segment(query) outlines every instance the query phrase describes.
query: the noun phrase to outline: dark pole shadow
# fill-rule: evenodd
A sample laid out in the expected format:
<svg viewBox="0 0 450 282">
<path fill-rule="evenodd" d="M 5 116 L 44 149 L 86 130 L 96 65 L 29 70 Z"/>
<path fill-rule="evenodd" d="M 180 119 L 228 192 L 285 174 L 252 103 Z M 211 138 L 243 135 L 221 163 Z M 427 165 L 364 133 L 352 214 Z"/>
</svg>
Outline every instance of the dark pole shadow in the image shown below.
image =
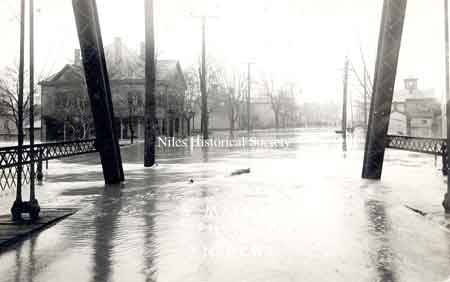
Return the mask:
<svg viewBox="0 0 450 282">
<path fill-rule="evenodd" d="M 156 256 L 155 245 L 156 245 L 155 238 L 155 205 L 155 201 L 152 197 L 151 199 L 147 199 L 147 201 L 142 212 L 144 219 L 145 224 L 144 245 L 144 267 L 143 271 L 145 278 L 145 282 L 156 282 L 156 270 L 154 261 Z"/>
<path fill-rule="evenodd" d="M 98 200 L 96 204 L 95 213 L 96 218 L 94 223 L 96 232 L 93 248 L 94 252 L 94 261 L 92 281 L 95 282 L 103 282 L 111 281 L 112 263 L 112 254 L 114 247 L 113 239 L 117 228 L 118 215 L 122 207 L 121 190 L 121 185 L 111 185 L 106 187 L 103 193 Z"/>
<path fill-rule="evenodd" d="M 34 236 L 30 239 L 29 244 L 30 242 L 29 253 L 29 257 L 28 278 L 27 282 L 33 282 L 36 272 L 36 264 L 37 262 L 35 256 L 35 248 L 37 237 L 38 236 Z"/>
<path fill-rule="evenodd" d="M 378 281 L 387 282 L 393 282 L 397 281 L 395 270 L 395 266 L 393 262 L 394 258 L 394 255 L 389 241 L 390 225 L 384 202 L 376 200 L 367 200 L 365 203 L 366 212 L 368 217 L 369 225 L 368 231 L 371 238 L 369 248 L 375 247 L 375 253 L 370 252 L 371 258 L 375 266 L 378 276 Z"/>
</svg>

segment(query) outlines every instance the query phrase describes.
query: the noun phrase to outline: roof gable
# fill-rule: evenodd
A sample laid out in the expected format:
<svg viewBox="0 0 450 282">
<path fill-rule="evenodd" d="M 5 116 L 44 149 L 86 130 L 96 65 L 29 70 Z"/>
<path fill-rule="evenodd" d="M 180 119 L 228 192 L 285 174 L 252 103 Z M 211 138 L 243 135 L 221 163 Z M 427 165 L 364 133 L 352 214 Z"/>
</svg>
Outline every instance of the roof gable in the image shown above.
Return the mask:
<svg viewBox="0 0 450 282">
<path fill-rule="evenodd" d="M 40 83 L 41 84 L 51 84 L 70 83 L 79 82 L 85 79 L 82 75 L 81 67 L 74 65 L 69 65 L 69 64 L 65 66 L 64 65 L 63 69 L 48 78 Z"/>
</svg>

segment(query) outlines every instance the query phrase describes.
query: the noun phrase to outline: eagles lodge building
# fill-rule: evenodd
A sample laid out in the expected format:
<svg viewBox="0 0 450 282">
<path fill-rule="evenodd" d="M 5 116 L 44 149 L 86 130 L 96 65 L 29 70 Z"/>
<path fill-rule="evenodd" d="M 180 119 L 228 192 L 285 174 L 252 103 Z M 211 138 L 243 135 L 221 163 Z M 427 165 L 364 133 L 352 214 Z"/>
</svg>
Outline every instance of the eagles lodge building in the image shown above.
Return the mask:
<svg viewBox="0 0 450 282">
<path fill-rule="evenodd" d="M 84 79 L 83 69 L 79 50 L 75 50 L 74 64 L 69 64 L 63 67 L 59 72 L 40 82 L 42 102 L 42 141 L 79 139 L 88 138 L 94 136 L 94 130 L 89 101 Z M 142 43 L 139 55 L 125 46 L 120 38 L 115 38 L 114 43 L 105 48 L 106 57 L 115 117 L 115 128 L 117 135 L 120 139 L 129 139 L 133 134 L 133 138 L 144 138 L 145 71 L 144 48 Z M 158 131 L 160 135 L 181 137 L 190 135 L 193 123 L 194 113 L 186 111 L 185 102 L 186 83 L 179 62 L 174 60 L 158 60 L 156 64 L 156 89 L 155 93 L 157 106 L 156 113 L 158 124 Z"/>
</svg>

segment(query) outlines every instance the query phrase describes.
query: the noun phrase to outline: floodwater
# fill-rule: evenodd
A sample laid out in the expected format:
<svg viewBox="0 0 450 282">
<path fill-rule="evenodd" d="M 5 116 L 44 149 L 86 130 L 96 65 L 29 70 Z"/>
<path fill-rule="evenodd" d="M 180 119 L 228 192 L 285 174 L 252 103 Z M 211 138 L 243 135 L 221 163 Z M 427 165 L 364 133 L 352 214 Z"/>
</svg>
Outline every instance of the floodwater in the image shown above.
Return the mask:
<svg viewBox="0 0 450 282">
<path fill-rule="evenodd" d="M 95 281 L 272 282 L 305 281 L 450 281 L 450 236 L 440 204 L 446 188 L 440 169 L 440 159 L 435 160 L 434 156 L 397 151 L 387 151 L 382 181 L 361 180 L 362 144 L 360 137 L 348 137 L 348 152 L 343 152 L 340 138 L 331 130 L 304 129 L 277 132 L 259 131 L 251 135 L 261 142 L 277 139 L 285 142 L 283 146 L 269 147 L 197 148 L 192 146 L 160 150 L 158 167 L 145 169 L 142 165 L 142 144 L 124 148 L 122 153 L 125 164 L 126 182 L 121 186 L 104 187 L 97 154 L 61 161 L 51 161 L 44 185 L 38 188 L 38 196 L 43 206 L 79 207 L 79 212 L 0 255 L 0 281 L 39 281 L 46 282 Z M 6 213 L 13 199 L 12 193 L 0 199 L 2 213 Z M 235 170 L 251 169 L 249 174 L 230 176 Z M 405 206 L 425 211 L 428 216 L 421 216 Z"/>
</svg>

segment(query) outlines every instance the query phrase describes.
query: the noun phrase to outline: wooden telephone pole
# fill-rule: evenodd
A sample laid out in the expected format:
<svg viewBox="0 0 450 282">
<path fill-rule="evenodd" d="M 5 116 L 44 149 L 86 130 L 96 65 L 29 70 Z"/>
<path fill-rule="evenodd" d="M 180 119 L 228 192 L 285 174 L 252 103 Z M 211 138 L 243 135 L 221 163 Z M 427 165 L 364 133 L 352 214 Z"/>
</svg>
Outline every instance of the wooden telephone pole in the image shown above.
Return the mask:
<svg viewBox="0 0 450 282">
<path fill-rule="evenodd" d="M 343 146 L 343 150 L 346 151 L 347 149 L 346 137 L 347 129 L 347 105 L 348 89 L 348 85 L 349 65 L 349 60 L 347 56 L 345 59 L 344 77 L 343 88 L 343 95 L 342 122 L 342 126 Z"/>
<path fill-rule="evenodd" d="M 407 0 L 384 0 L 377 55 L 373 85 L 373 93 L 371 98 L 371 102 L 365 148 L 362 177 L 366 179 L 381 179 L 386 144 L 386 140 L 393 97 L 393 92 L 394 88 L 404 22 L 407 3 Z"/>
<path fill-rule="evenodd" d="M 367 87 L 367 73 L 365 68 L 364 73 L 364 82 L 363 80 L 364 88 L 364 96 L 363 101 L 364 107 L 363 111 L 364 117 L 363 116 L 364 128 L 365 132 L 367 129 L 367 121 L 368 103 L 367 99 L 368 94 Z"/>
<path fill-rule="evenodd" d="M 247 128 L 249 134 L 251 130 L 251 65 L 255 63 L 252 62 L 247 62 L 247 70 L 248 74 L 247 81 L 248 79 L 247 86 Z"/>
<path fill-rule="evenodd" d="M 209 128 L 208 121 L 209 117 L 208 113 L 207 94 L 207 88 L 206 79 L 207 75 L 206 64 L 206 16 L 202 16 L 202 57 L 200 82 L 201 86 L 201 99 L 202 103 L 201 118 L 201 123 L 202 127 L 201 129 L 203 136 L 205 140 L 209 138 L 208 129 Z"/>
<path fill-rule="evenodd" d="M 156 121 L 156 113 L 155 90 L 156 73 L 155 50 L 154 27 L 154 11 L 153 0 L 145 0 L 145 132 L 144 167 L 152 167 L 155 163 L 155 153 L 156 131 L 155 125 Z M 166 114 L 168 114 L 168 105 L 166 108 Z"/>
<path fill-rule="evenodd" d="M 96 2 L 95 0 L 72 0 L 72 4 L 74 12 L 76 25 L 81 49 L 82 59 L 85 75 L 86 83 L 91 105 L 92 116 L 94 120 L 96 136 L 96 146 L 100 155 L 103 171 L 104 179 L 106 184 L 118 184 L 124 181 L 124 175 L 118 139 L 114 130 L 114 113 L 111 93 L 101 32 Z"/>
</svg>

